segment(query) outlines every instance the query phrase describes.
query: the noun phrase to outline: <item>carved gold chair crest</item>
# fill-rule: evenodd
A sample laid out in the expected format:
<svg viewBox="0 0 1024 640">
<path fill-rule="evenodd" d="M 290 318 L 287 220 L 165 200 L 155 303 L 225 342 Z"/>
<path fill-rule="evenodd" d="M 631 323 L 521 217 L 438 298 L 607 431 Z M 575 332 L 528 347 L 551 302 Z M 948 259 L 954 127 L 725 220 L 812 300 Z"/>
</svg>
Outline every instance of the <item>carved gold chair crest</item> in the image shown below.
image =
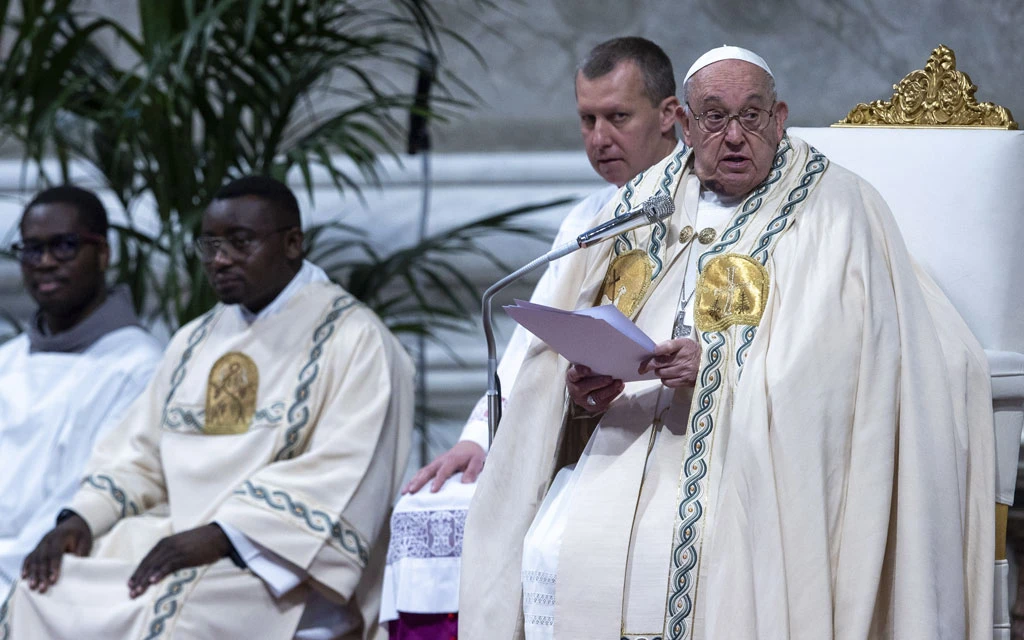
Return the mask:
<svg viewBox="0 0 1024 640">
<path fill-rule="evenodd" d="M 832 126 L 839 127 L 868 126 L 903 127 L 965 127 L 1017 130 L 1018 126 L 1007 108 L 989 102 L 979 103 L 974 96 L 977 88 L 966 73 L 957 70 L 954 51 L 943 45 L 934 49 L 923 70 L 916 70 L 905 76 L 894 88 L 894 94 L 890 99 L 858 104 L 846 117 Z"/>
</svg>

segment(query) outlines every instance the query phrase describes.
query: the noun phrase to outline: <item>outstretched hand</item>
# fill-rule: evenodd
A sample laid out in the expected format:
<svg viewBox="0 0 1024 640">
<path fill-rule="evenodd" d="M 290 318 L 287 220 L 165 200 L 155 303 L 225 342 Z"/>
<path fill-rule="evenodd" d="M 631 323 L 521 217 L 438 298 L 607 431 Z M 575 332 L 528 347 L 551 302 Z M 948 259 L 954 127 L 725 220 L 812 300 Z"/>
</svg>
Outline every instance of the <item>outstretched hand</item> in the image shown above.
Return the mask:
<svg viewBox="0 0 1024 640">
<path fill-rule="evenodd" d="M 402 490 L 402 494 L 418 492 L 429 481 L 433 480 L 430 491 L 437 492 L 454 473 L 463 472 L 461 482 L 466 483 L 475 482 L 484 465 L 486 454 L 482 447 L 476 443 L 465 439 L 455 444 L 451 449 L 437 457 L 430 463 L 418 471 Z"/>
<path fill-rule="evenodd" d="M 229 555 L 231 548 L 231 543 L 221 528 L 215 522 L 207 525 L 178 533 L 161 539 L 144 558 L 128 581 L 130 598 L 136 598 L 144 593 L 150 585 L 155 584 L 171 573 L 186 568 L 209 564 Z"/>
<path fill-rule="evenodd" d="M 44 536 L 34 550 L 28 555 L 23 563 L 21 576 L 27 582 L 30 589 L 43 593 L 59 579 L 62 557 L 66 552 L 82 557 L 87 556 L 92 549 L 93 537 L 88 525 L 80 515 L 74 514 L 64 520 Z"/>
<path fill-rule="evenodd" d="M 698 344 L 690 338 L 676 338 L 656 345 L 653 358 L 641 365 L 638 372 L 643 374 L 653 369 L 655 373 L 662 381 L 665 386 L 672 388 L 677 388 L 694 385 L 700 359 L 700 349 Z"/>
</svg>

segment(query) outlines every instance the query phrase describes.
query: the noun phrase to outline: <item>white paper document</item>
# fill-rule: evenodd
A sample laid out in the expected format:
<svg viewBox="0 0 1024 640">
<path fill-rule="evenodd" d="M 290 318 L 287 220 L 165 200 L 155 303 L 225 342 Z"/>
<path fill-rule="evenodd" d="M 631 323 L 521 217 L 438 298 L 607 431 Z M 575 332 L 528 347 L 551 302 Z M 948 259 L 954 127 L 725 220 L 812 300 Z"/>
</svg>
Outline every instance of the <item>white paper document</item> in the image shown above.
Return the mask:
<svg viewBox="0 0 1024 640">
<path fill-rule="evenodd" d="M 573 311 L 567 311 L 516 299 L 515 305 L 503 306 L 507 313 L 517 322 L 571 362 L 588 366 L 595 374 L 608 375 L 626 382 L 657 378 L 653 370 L 642 375 L 637 372 L 640 365 L 653 356 L 655 343 L 612 304 Z"/>
</svg>

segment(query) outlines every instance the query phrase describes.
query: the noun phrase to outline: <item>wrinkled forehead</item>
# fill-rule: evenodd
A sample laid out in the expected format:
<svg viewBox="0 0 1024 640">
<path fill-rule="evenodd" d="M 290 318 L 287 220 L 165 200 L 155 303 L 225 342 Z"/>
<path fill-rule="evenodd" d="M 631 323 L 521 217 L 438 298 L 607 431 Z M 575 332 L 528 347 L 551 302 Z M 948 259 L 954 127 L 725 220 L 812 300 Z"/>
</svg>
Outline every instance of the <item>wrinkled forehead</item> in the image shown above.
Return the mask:
<svg viewBox="0 0 1024 640">
<path fill-rule="evenodd" d="M 757 65 L 741 60 L 724 60 L 709 65 L 695 73 L 688 82 L 687 94 L 690 101 L 701 102 L 710 100 L 725 102 L 741 101 L 745 103 L 770 102 L 774 97 L 774 84 L 770 75 Z"/>
</svg>

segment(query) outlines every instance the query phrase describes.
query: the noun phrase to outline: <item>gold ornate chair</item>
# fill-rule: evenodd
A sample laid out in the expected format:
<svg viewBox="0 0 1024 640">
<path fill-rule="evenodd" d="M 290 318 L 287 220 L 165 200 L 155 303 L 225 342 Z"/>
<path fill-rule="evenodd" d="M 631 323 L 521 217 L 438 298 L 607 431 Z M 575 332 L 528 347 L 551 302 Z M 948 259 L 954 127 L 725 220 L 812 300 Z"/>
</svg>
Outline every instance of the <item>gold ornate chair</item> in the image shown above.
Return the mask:
<svg viewBox="0 0 1024 640">
<path fill-rule="evenodd" d="M 996 572 L 993 636 L 996 640 L 1011 640 L 1011 627 L 1008 603 L 1009 573 L 1005 544 L 1008 510 L 1013 501 L 1022 426 L 1024 422 L 1024 296 L 1019 296 L 1018 275 L 1024 273 L 1024 136 L 1006 108 L 989 103 L 979 103 L 974 97 L 977 88 L 966 74 L 956 69 L 955 55 L 948 47 L 936 47 L 923 70 L 913 71 L 895 85 L 892 99 L 857 105 L 843 120 L 828 128 L 793 128 L 792 133 L 814 145 L 833 160 L 863 176 L 879 190 L 892 209 L 912 255 L 939 284 L 985 348 L 991 369 L 996 437 Z M 1024 617 L 1014 616 L 1014 640 L 1024 640 Z M 1024 614 L 1024 601 L 1014 609 Z"/>
</svg>

